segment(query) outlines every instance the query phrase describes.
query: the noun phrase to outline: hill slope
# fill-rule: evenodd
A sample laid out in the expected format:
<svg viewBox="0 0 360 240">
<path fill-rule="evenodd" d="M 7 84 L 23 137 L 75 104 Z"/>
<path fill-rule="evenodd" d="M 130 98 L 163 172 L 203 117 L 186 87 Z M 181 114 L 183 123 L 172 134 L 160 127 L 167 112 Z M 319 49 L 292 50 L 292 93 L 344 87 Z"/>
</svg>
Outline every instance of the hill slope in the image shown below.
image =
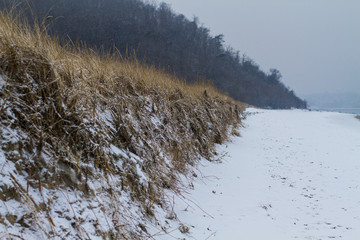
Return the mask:
<svg viewBox="0 0 360 240">
<path fill-rule="evenodd" d="M 117 55 L 99 56 L 91 50 L 81 50 L 62 47 L 45 33 L 43 29 L 36 26 L 32 28 L 20 23 L 10 14 L 0 13 L 0 202 L 0 236 L 15 239 L 134 239 L 153 238 L 146 229 L 150 226 L 157 228 L 161 232 L 166 232 L 166 224 L 157 220 L 157 214 L 172 213 L 166 193 L 171 192 L 180 195 L 186 186 L 179 180 L 192 175 L 191 166 L 196 166 L 200 159 L 216 160 L 215 144 L 224 142 L 230 133 L 237 134 L 236 128 L 240 124 L 241 104 L 205 85 L 187 85 L 175 78 L 152 68 L 145 67 L 134 61 L 123 60 Z"/>
</svg>

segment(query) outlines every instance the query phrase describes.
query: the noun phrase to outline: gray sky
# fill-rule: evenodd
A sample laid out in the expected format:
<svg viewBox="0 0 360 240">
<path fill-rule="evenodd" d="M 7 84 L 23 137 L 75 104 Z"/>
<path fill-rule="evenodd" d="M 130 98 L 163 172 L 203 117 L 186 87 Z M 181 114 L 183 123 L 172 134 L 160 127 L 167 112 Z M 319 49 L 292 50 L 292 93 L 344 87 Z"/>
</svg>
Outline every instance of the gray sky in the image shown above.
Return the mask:
<svg viewBox="0 0 360 240">
<path fill-rule="evenodd" d="M 162 0 L 170 4 L 175 13 L 181 13 L 190 19 L 197 15 L 201 23 L 211 30 L 211 35 L 224 34 L 226 43 L 252 58 L 266 72 L 271 68 L 277 68 L 282 74 L 284 84 L 292 89 L 299 95 L 312 93 L 331 92 L 355 92 L 360 93 L 360 0 L 354 0 L 224 0 Z"/>
</svg>

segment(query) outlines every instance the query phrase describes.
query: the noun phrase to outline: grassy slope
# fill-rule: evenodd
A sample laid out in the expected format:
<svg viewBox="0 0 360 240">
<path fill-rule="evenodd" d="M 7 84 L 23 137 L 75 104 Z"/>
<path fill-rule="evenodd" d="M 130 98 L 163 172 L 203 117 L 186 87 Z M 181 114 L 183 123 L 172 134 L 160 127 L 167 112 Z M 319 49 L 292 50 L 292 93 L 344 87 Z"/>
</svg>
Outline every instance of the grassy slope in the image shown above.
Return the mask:
<svg viewBox="0 0 360 240">
<path fill-rule="evenodd" d="M 229 132 L 236 133 L 243 106 L 206 85 L 187 85 L 179 80 L 156 69 L 142 66 L 134 61 L 123 60 L 118 56 L 100 57 L 90 50 L 79 50 L 69 47 L 62 47 L 37 26 L 32 30 L 27 26 L 18 22 L 11 14 L 0 13 L 0 161 L 1 167 L 0 198 L 4 207 L 0 207 L 0 235 L 22 239 L 33 237 L 46 239 L 55 237 L 84 239 L 91 238 L 126 239 L 149 238 L 146 228 L 152 225 L 164 232 L 167 227 L 157 220 L 156 212 L 167 212 L 169 208 L 166 192 L 170 191 L 180 195 L 186 186 L 180 181 L 181 176 L 190 176 L 192 169 L 202 157 L 212 161 L 216 156 L 214 143 L 223 143 Z"/>
</svg>

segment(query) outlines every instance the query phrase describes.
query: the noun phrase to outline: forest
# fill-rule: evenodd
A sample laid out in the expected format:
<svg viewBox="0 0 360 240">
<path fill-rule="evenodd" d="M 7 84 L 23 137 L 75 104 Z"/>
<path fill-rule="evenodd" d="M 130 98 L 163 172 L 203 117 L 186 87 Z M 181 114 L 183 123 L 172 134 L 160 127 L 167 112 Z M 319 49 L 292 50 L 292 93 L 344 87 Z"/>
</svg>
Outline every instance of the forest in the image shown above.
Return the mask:
<svg viewBox="0 0 360 240">
<path fill-rule="evenodd" d="M 30 0 L 26 1 L 16 0 L 16 8 L 25 14 L 30 22 L 37 20 L 52 35 L 57 36 L 63 44 L 71 42 L 75 45 L 85 45 L 97 51 L 106 52 L 118 52 L 123 56 L 131 56 L 135 54 L 138 60 L 161 69 L 191 83 L 199 81 L 209 82 L 219 90 L 238 100 L 258 107 L 280 109 L 293 107 L 298 108 L 306 108 L 306 102 L 298 98 L 293 91 L 284 85 L 281 80 L 282 76 L 279 70 L 274 69 L 264 72 L 254 60 L 225 44 L 223 35 L 211 36 L 209 29 L 200 24 L 197 18 L 190 20 L 183 15 L 174 13 L 170 7 L 164 3 L 159 4 L 137 0 Z M 14 0 L 2 0 L 0 4 L 2 9 L 14 6 Z"/>
</svg>

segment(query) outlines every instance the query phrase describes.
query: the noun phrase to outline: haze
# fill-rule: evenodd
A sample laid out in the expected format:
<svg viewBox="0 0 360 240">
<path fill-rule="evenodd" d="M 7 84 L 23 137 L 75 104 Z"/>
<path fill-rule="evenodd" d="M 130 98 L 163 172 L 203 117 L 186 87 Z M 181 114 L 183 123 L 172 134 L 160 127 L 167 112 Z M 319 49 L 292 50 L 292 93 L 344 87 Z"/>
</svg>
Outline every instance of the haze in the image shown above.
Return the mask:
<svg viewBox="0 0 360 240">
<path fill-rule="evenodd" d="M 267 71 L 271 68 L 277 68 L 282 74 L 284 84 L 292 89 L 300 96 L 308 94 L 327 92 L 331 93 L 342 92 L 351 92 L 360 93 L 360 50 L 359 46 L 360 40 L 360 1 L 352 0 L 339 1 L 325 0 L 226 0 L 219 1 L 215 0 L 165 0 L 176 13 L 182 13 L 191 20 L 194 16 L 199 17 L 200 23 L 211 30 L 212 35 L 224 34 L 226 43 L 252 58 L 263 70 Z"/>
</svg>

